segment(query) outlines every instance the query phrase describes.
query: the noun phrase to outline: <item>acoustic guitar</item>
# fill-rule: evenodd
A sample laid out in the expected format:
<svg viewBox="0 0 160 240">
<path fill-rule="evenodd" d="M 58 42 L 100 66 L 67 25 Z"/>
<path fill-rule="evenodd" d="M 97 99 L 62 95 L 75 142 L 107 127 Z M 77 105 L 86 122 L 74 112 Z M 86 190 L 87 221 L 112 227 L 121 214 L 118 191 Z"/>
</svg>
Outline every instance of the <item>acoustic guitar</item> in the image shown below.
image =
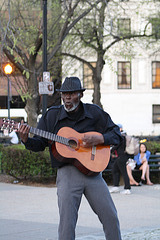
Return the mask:
<svg viewBox="0 0 160 240">
<path fill-rule="evenodd" d="M 59 130 L 57 134 L 53 134 L 53 133 L 41 130 L 36 128 L 30 127 L 30 133 L 31 133 L 49 140 L 52 146 L 52 154 L 57 160 L 61 162 L 73 164 L 80 171 L 86 175 L 95 175 L 102 171 L 107 167 L 110 157 L 110 146 L 100 145 L 93 146 L 87 148 L 83 146 L 82 139 L 85 133 L 80 133 L 69 127 L 64 127 Z M 15 122 L 12 120 L 0 119 L 0 125 L 2 130 L 7 129 L 11 130 L 18 129 L 20 124 Z M 87 132 L 85 135 L 100 135 L 100 133 L 96 132 Z"/>
</svg>

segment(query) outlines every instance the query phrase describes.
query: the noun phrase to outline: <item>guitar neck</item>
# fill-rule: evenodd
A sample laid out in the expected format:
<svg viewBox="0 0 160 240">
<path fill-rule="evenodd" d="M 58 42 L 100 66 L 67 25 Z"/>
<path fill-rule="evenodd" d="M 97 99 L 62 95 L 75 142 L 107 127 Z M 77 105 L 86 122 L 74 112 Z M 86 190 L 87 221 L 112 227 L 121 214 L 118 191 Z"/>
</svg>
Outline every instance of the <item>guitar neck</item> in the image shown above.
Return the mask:
<svg viewBox="0 0 160 240">
<path fill-rule="evenodd" d="M 67 138 L 65 138 L 61 136 L 59 136 L 50 132 L 49 132 L 39 129 L 31 127 L 30 128 L 30 133 L 32 133 L 38 136 L 48 139 L 48 140 L 58 142 L 68 146 L 69 144 L 69 139 Z"/>
<path fill-rule="evenodd" d="M 32 133 L 38 136 L 48 139 L 48 140 L 58 142 L 63 144 L 69 146 L 69 139 L 46 131 L 32 127 L 30 127 L 30 133 Z M 11 131 L 15 129 L 17 129 L 15 130 L 19 129 L 20 123 L 18 123 L 13 120 L 7 119 L 8 120 L 4 119 L 1 119 L 0 117 L 0 128 L 1 130 L 8 129 L 6 130 Z"/>
</svg>

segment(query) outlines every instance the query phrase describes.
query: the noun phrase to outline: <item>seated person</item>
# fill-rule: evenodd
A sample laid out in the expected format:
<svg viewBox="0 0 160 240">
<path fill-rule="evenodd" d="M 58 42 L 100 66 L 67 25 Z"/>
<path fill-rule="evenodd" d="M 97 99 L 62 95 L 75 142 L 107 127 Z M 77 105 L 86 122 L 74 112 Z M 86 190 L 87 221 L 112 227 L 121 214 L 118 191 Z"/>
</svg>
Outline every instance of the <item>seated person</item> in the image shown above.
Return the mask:
<svg viewBox="0 0 160 240">
<path fill-rule="evenodd" d="M 147 149 L 145 144 L 143 143 L 140 144 L 140 149 L 138 154 L 134 157 L 135 162 L 136 160 L 136 165 L 135 169 L 143 170 L 142 171 L 141 179 L 142 183 L 146 180 L 147 185 L 152 185 L 154 184 L 150 181 L 149 172 L 149 166 L 148 161 L 151 153 Z M 127 172 L 130 180 L 130 184 L 132 185 L 139 186 L 139 183 L 135 181 L 135 180 L 132 175 L 132 171 L 131 166 L 127 165 Z"/>
</svg>

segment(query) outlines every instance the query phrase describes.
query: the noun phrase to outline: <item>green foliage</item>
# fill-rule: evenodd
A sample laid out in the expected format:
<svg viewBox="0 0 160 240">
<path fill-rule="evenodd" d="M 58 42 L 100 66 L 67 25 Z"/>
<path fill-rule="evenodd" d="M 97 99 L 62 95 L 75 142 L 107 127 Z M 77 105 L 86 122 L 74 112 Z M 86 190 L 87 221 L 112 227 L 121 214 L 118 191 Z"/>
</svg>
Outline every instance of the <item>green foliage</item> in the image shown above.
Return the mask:
<svg viewBox="0 0 160 240">
<path fill-rule="evenodd" d="M 18 144 L 20 145 L 13 145 L 6 147 L 1 146 L 1 167 L 5 173 L 14 177 L 18 179 L 23 179 L 32 180 L 38 177 L 38 178 L 42 180 L 48 178 L 53 175 L 53 170 L 51 166 L 51 162 L 49 153 L 48 149 L 43 152 L 32 152 L 26 149 L 25 149 L 24 145 Z"/>
<path fill-rule="evenodd" d="M 23 75 L 26 75 L 26 77 L 28 80 L 30 75 L 28 71 L 24 70 L 23 73 Z"/>
<path fill-rule="evenodd" d="M 31 46 L 29 50 L 29 54 L 32 55 L 36 54 L 35 53 L 35 46 Z"/>
<path fill-rule="evenodd" d="M 18 89 L 17 91 L 21 96 L 23 102 L 24 102 L 29 99 L 32 99 L 31 95 L 27 92 L 24 94 L 22 89 Z"/>
<path fill-rule="evenodd" d="M 149 141 L 144 144 L 147 146 L 147 151 L 148 149 L 151 153 L 152 154 L 157 154 L 155 153 L 160 152 L 160 142 L 154 141 Z"/>
</svg>

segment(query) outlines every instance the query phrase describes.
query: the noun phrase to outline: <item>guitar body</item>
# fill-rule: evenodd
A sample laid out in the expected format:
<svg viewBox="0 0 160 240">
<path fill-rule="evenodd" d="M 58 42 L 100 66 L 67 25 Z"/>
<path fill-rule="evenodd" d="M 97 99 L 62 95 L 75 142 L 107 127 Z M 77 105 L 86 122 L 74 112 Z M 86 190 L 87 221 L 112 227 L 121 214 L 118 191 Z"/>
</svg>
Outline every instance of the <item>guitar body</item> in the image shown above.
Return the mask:
<svg viewBox="0 0 160 240">
<path fill-rule="evenodd" d="M 59 130 L 57 134 L 58 136 L 62 136 L 68 139 L 69 139 L 69 144 L 68 146 L 58 142 L 55 142 L 52 146 L 52 152 L 55 158 L 59 161 L 73 164 L 76 167 L 82 172 L 86 175 L 93 175 L 98 173 L 102 171 L 107 167 L 110 157 L 110 148 L 109 146 L 99 145 L 87 148 L 83 146 L 82 139 L 84 135 L 84 133 L 79 133 L 71 128 L 67 127 L 64 127 Z M 95 132 L 87 132 L 85 135 L 98 135 L 101 133 Z"/>
</svg>

